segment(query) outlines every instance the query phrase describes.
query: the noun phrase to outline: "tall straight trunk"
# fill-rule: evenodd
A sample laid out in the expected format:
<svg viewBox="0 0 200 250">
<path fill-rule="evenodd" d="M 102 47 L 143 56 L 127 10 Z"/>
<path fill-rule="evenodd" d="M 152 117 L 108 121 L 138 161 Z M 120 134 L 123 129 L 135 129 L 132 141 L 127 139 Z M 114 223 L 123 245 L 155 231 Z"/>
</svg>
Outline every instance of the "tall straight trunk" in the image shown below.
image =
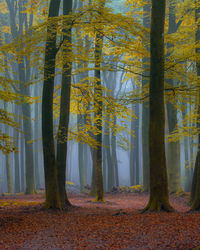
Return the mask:
<svg viewBox="0 0 200 250">
<path fill-rule="evenodd" d="M 15 193 L 19 193 L 20 191 L 20 173 L 19 156 L 19 152 L 15 152 L 14 155 L 14 166 L 15 172 L 14 170 L 15 174 L 15 188 L 14 186 Z M 19 147 L 19 132 L 15 130 L 14 131 L 14 135 L 16 146 L 17 147 Z M 18 122 L 19 108 L 17 105 L 14 106 L 15 110 L 15 117 L 16 115 L 15 121 Z"/>
<path fill-rule="evenodd" d="M 36 189 L 40 189 L 40 168 L 41 166 L 39 156 L 40 158 L 40 140 L 39 142 L 40 134 L 40 123 L 39 118 L 40 114 L 39 113 L 40 107 L 40 103 L 35 103 L 34 108 L 34 119 L 35 117 L 34 126 L 34 139 L 36 140 L 34 144 L 34 161 L 35 179 Z M 34 96 L 40 96 L 40 89 L 38 86 L 34 86 Z"/>
<path fill-rule="evenodd" d="M 132 147 L 130 153 L 130 185 L 138 185 L 139 183 L 139 104 L 136 104 L 136 105 L 135 109 L 133 104 L 132 106 L 132 110 L 136 112 L 135 113 L 138 119 L 134 120 L 131 121 L 131 130 L 134 130 L 136 135 L 135 135 L 136 137 L 131 136 L 131 145 Z"/>
<path fill-rule="evenodd" d="M 84 143 L 83 145 L 80 141 L 78 144 L 78 159 L 79 173 L 80 187 L 80 191 L 82 192 L 84 188 L 84 187 L 86 184 L 85 172 L 84 165 L 86 162 L 84 160 Z M 80 114 L 78 115 L 77 116 L 77 121 L 78 131 L 80 131 L 80 127 L 83 126 L 83 119 L 81 114 Z"/>
<path fill-rule="evenodd" d="M 167 173 L 165 153 L 165 142 L 164 138 L 165 124 L 164 97 L 164 32 L 165 10 L 165 0 L 152 0 L 151 26 L 150 39 L 150 51 L 151 55 L 150 64 L 150 116 L 149 139 L 150 165 L 150 196 L 149 201 L 144 211 L 148 210 L 151 211 L 158 211 L 163 210 L 168 211 L 172 210 L 172 209 L 169 203 L 168 194 L 168 186 Z"/>
<path fill-rule="evenodd" d="M 7 187 L 8 193 L 13 193 L 13 184 L 12 177 L 11 162 L 11 158 L 10 153 L 8 154 L 6 154 L 6 167 L 7 183 Z M 8 125 L 5 125 L 5 132 L 8 136 L 10 132 L 9 133 L 9 129 Z M 4 105 L 4 109 L 8 112 L 8 105 L 5 101 Z"/>
<path fill-rule="evenodd" d="M 25 190 L 25 178 L 24 163 L 24 153 L 25 149 L 23 148 L 25 148 L 24 143 L 25 145 L 24 140 L 24 138 L 22 137 L 20 137 L 20 143 L 21 141 L 20 146 L 20 167 L 21 183 L 21 192 L 24 192 Z"/>
<path fill-rule="evenodd" d="M 64 19 L 63 26 L 64 24 L 63 33 L 63 37 L 64 41 L 63 46 L 63 58 L 64 62 L 63 69 L 61 89 L 60 114 L 59 127 L 57 145 L 57 162 L 58 180 L 59 192 L 62 205 L 70 205 L 67 195 L 65 187 L 66 177 L 66 168 L 67 150 L 68 132 L 68 128 L 70 113 L 70 101 L 71 81 L 71 77 L 72 63 L 69 58 L 71 58 L 70 54 L 72 50 L 71 45 L 71 26 L 68 30 L 64 27 L 70 24 Z M 63 0 L 63 14 L 65 18 L 69 15 L 72 10 L 72 1 Z"/>
<path fill-rule="evenodd" d="M 96 149 L 94 148 L 90 148 L 91 155 L 92 159 L 92 178 L 91 185 L 90 196 L 95 196 L 96 194 Z"/>
<path fill-rule="evenodd" d="M 98 144 L 96 150 L 96 201 L 103 201 L 104 199 L 103 179 L 102 168 L 102 121 L 103 117 L 102 110 L 103 105 L 102 102 L 103 95 L 101 81 L 101 70 L 100 70 L 102 54 L 103 41 L 103 37 L 101 33 L 102 32 L 98 30 L 96 31 L 95 40 L 95 70 L 94 75 L 97 80 L 94 90 L 96 98 L 96 117 L 98 118 L 95 125 L 96 125 L 97 131 L 96 139 Z M 99 10 L 101 13 L 105 5 L 105 0 L 99 2 Z"/>
<path fill-rule="evenodd" d="M 168 165 L 169 185 L 169 189 L 170 193 L 177 193 L 182 191 L 181 182 L 181 176 L 180 155 L 180 146 L 179 141 L 175 142 L 169 142 L 168 145 L 168 152 L 167 156 L 168 162 L 167 160 Z M 177 110 L 173 104 L 169 102 L 167 104 L 167 109 L 169 128 L 169 133 L 171 134 L 174 130 L 176 128 L 177 122 Z M 169 4 L 169 19 L 168 34 L 172 34 L 176 32 L 176 24 L 175 7 L 174 3 L 170 1 Z M 173 79 L 169 79 L 168 78 L 167 83 L 173 87 L 175 83 Z M 173 45 L 169 43 L 170 44 L 167 44 L 168 49 L 172 49 Z M 170 55 L 168 52 L 168 56 Z"/>
<path fill-rule="evenodd" d="M 32 143 L 28 143 L 31 139 L 32 141 L 32 132 L 30 116 L 31 111 L 30 110 L 30 105 L 28 104 L 23 104 L 22 108 L 24 117 L 28 117 L 30 118 L 24 118 L 23 122 L 24 124 L 24 128 L 25 134 L 24 132 L 25 140 L 25 158 L 26 174 L 25 172 L 26 178 L 26 185 L 25 194 L 35 194 L 35 185 L 34 164 L 33 149 L 33 145 Z"/>
<path fill-rule="evenodd" d="M 107 177 L 108 175 L 107 162 L 107 158 L 106 151 L 105 147 L 101 150 L 103 150 L 103 156 L 102 160 L 103 168 L 103 178 L 104 182 L 103 180 L 104 190 L 107 191 L 108 191 L 108 186 L 107 188 L 108 181 Z M 105 139 L 103 140 L 105 141 Z M 105 142 L 104 143 L 105 146 Z"/>
<path fill-rule="evenodd" d="M 6 157 L 6 167 L 7 183 L 7 187 L 8 193 L 13 193 L 13 183 L 12 178 L 11 163 L 11 159 L 10 154 L 7 154 Z"/>
<path fill-rule="evenodd" d="M 97 104 L 96 117 L 97 115 L 98 119 L 96 123 L 96 126 L 98 131 L 96 137 L 97 142 L 98 144 L 96 150 L 95 148 L 96 154 L 96 201 L 103 201 L 104 199 L 103 181 L 102 168 L 102 117 L 103 119 L 102 112 L 102 96 L 101 79 L 100 69 L 96 69 L 95 72 L 95 77 L 100 80 L 98 80 L 95 86 L 95 95 L 97 96 L 98 100 L 96 100 Z M 103 40 L 100 34 L 96 34 L 95 55 L 95 68 L 99 68 L 100 66 L 100 61 L 101 45 L 99 45 L 99 40 Z"/>
<path fill-rule="evenodd" d="M 116 187 L 119 187 L 119 177 L 118 168 L 117 151 L 117 147 L 116 136 L 113 129 L 112 130 L 111 137 L 111 145 L 112 159 L 112 163 L 114 170 L 114 183 Z M 112 119 L 113 119 L 113 128 L 116 126 L 117 122 L 117 119 L 115 114 Z"/>
<path fill-rule="evenodd" d="M 192 186 L 193 189 L 191 195 L 192 205 L 191 210 L 194 210 L 199 211 L 200 209 L 200 134 L 199 132 L 198 139 L 198 146 L 196 159 L 194 173 L 193 181 Z M 196 48 L 196 63 L 197 75 L 199 78 L 200 74 L 200 61 L 198 58 L 198 57 L 200 53 L 200 48 Z M 197 127 L 199 130 L 200 126 L 200 90 L 199 88 L 198 103 L 198 114 Z M 196 23 L 198 23 L 200 16 L 200 7 L 196 7 L 195 12 L 195 19 Z M 197 43 L 200 41 L 200 25 L 198 24 L 195 38 Z M 196 4 L 199 1 L 195 1 Z"/>
<path fill-rule="evenodd" d="M 107 187 L 108 191 L 112 191 L 111 190 L 114 184 L 114 170 L 113 172 L 114 165 L 112 164 L 111 151 L 110 134 L 110 128 L 109 130 L 108 124 L 105 124 L 105 129 L 104 133 L 105 133 L 104 137 L 105 149 L 105 154 L 107 165 L 107 177 L 108 175 L 107 182 Z M 109 123 L 110 122 L 110 118 L 108 114 L 107 119 L 107 123 Z M 105 183 L 105 178 L 104 181 Z"/>
<path fill-rule="evenodd" d="M 79 172 L 80 188 L 80 192 L 83 192 L 84 188 L 84 187 L 86 184 L 85 172 L 84 165 L 85 161 L 84 160 L 84 144 L 80 143 L 78 145 L 78 156 L 79 168 Z"/>
<path fill-rule="evenodd" d="M 148 145 L 149 137 L 149 104 L 148 102 L 144 102 L 142 108 L 142 148 L 143 168 L 143 185 L 144 191 L 149 191 L 149 149 L 147 145 Z M 145 28 L 150 28 L 150 17 L 151 5 L 149 0 L 147 0 L 143 8 L 144 12 L 143 20 L 143 24 Z M 149 60 L 150 59 L 145 57 L 142 61 L 143 63 L 143 72 L 142 83 L 142 87 L 149 83 L 149 77 L 148 79 L 149 72 L 150 70 L 148 64 Z M 144 45 L 149 52 L 149 47 L 148 43 Z M 146 38 L 149 38 L 148 34 Z"/>
<path fill-rule="evenodd" d="M 189 192 L 191 191 L 192 183 L 192 176 L 193 168 L 192 166 L 188 167 L 189 161 L 190 163 L 193 158 L 193 157 L 189 159 L 189 152 L 188 148 L 190 148 L 190 139 L 189 137 L 185 137 L 184 140 L 184 147 L 185 163 L 185 168 L 184 185 L 184 191 Z M 187 110 L 187 109 L 182 111 L 182 115 L 183 119 L 186 118 Z M 189 129 L 190 123 L 189 118 L 188 120 L 188 125 L 187 125 Z"/>
<path fill-rule="evenodd" d="M 190 202 L 193 203 L 195 198 L 196 191 L 197 179 L 197 171 L 199 162 L 199 158 L 200 154 L 197 150 L 197 156 L 196 156 L 194 169 L 191 188 Z"/>
<path fill-rule="evenodd" d="M 34 160 L 35 168 L 34 166 L 35 172 L 35 177 L 36 189 L 39 189 L 40 187 L 40 160 L 39 158 L 40 154 L 39 150 L 40 146 L 38 139 L 39 139 L 39 131 L 38 133 L 39 127 L 38 121 L 39 117 L 39 112 L 38 108 L 39 110 L 38 104 L 35 104 L 35 118 L 36 116 L 35 123 L 34 135 L 36 142 L 34 144 Z"/>
<path fill-rule="evenodd" d="M 49 16 L 48 14 L 49 21 L 47 25 L 47 35 L 45 51 L 44 75 L 44 79 L 42 99 L 42 136 L 43 142 L 44 164 L 45 179 L 46 199 L 45 204 L 46 208 L 61 208 L 60 196 L 59 194 L 57 173 L 55 151 L 54 145 L 53 124 L 53 104 L 54 82 L 55 67 L 56 53 L 57 52 L 56 45 L 56 39 L 57 35 L 56 28 L 56 23 L 55 19 L 52 23 L 52 18 L 58 16 L 59 12 L 60 0 L 51 0 L 49 8 Z"/>
<path fill-rule="evenodd" d="M 187 138 L 184 138 L 184 145 L 185 161 L 185 177 L 184 175 L 185 179 L 184 186 L 184 191 L 189 192 L 190 192 L 192 183 L 191 182 L 192 178 L 191 180 L 190 173 L 190 167 L 188 167 L 189 160 L 188 153 L 189 138 L 185 137 Z"/>
</svg>

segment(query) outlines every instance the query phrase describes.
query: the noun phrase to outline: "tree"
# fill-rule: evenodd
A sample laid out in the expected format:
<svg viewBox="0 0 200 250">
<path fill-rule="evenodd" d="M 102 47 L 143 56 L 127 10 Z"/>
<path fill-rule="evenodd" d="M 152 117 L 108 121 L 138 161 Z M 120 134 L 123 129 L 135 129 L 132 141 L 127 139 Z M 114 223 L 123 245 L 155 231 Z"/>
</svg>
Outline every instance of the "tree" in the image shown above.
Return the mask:
<svg viewBox="0 0 200 250">
<path fill-rule="evenodd" d="M 72 38 L 71 32 L 72 30 L 71 23 L 69 23 L 68 16 L 72 10 L 72 1 L 63 0 L 63 13 L 64 17 L 63 28 L 63 39 L 64 43 L 63 46 L 63 69 L 61 89 L 60 112 L 60 116 L 58 133 L 57 150 L 57 164 L 58 184 L 60 197 L 62 206 L 66 205 L 70 205 L 66 192 L 65 188 L 66 184 L 66 167 L 67 149 L 68 133 L 68 129 L 70 113 L 70 101 L 71 79 L 71 72 L 72 68 L 71 53 L 72 48 L 71 43 Z"/>
<path fill-rule="evenodd" d="M 167 164 L 168 162 L 169 183 L 169 189 L 170 193 L 178 193 L 182 191 L 181 183 L 181 179 L 180 158 L 180 146 L 179 141 L 175 141 L 177 142 L 169 142 L 168 145 Z M 177 122 L 177 109 L 174 104 L 173 104 L 169 102 L 167 104 L 168 126 L 169 124 L 169 133 L 172 133 L 175 128 L 176 128 Z M 177 25 L 175 11 L 175 4 L 172 0 L 169 3 L 169 19 L 168 30 L 168 34 L 172 34 L 176 32 L 180 24 Z M 169 43 L 167 44 L 168 52 L 167 57 L 172 53 L 172 49 L 174 49 L 174 48 L 173 44 Z M 175 79 L 169 78 L 171 79 L 167 79 L 167 83 L 172 87 L 176 85 Z"/>
<path fill-rule="evenodd" d="M 173 210 L 169 203 L 168 196 L 168 185 L 166 163 L 165 153 L 164 134 L 165 119 L 164 104 L 164 32 L 165 12 L 166 4 L 165 0 L 152 0 L 151 24 L 150 41 L 150 115 L 149 138 L 150 168 L 150 196 L 149 201 L 147 205 L 144 209 L 144 211 L 158 211 L 162 210 L 167 211 Z"/>
<path fill-rule="evenodd" d="M 196 159 L 195 166 L 194 174 L 193 179 L 191 196 L 192 200 L 192 205 L 191 210 L 200 210 L 200 132 L 198 135 L 198 146 Z M 196 49 L 196 62 L 197 76 L 200 77 L 200 58 L 199 60 L 200 49 L 198 46 Z M 198 90 L 198 114 L 197 127 L 199 130 L 200 126 L 200 87 Z M 195 11 L 195 20 L 197 24 L 199 20 L 200 14 L 200 12 L 199 1 L 195 1 L 196 5 L 197 5 Z M 200 40 L 200 25 L 198 24 L 197 27 L 195 39 L 197 44 Z"/>
<path fill-rule="evenodd" d="M 42 99 L 42 137 L 43 143 L 44 163 L 45 181 L 46 199 L 45 204 L 46 208 L 61 208 L 60 196 L 59 194 L 57 174 L 56 161 L 55 150 L 54 146 L 53 123 L 53 99 L 54 85 L 55 63 L 57 50 L 56 43 L 57 34 L 56 27 L 56 22 L 55 17 L 59 15 L 60 0 L 50 0 L 47 29 L 47 35 L 45 51 L 44 75 L 44 79 Z"/>
<path fill-rule="evenodd" d="M 98 118 L 96 123 L 97 131 L 96 140 L 98 144 L 96 150 L 96 201 L 103 201 L 104 199 L 103 181 L 102 168 L 102 122 L 103 118 L 102 113 L 102 106 L 103 108 L 102 101 L 102 95 L 103 95 L 101 83 L 101 72 L 100 68 L 101 64 L 101 59 L 103 42 L 103 38 L 100 30 L 97 29 L 95 37 L 95 69 L 94 76 L 96 77 L 97 81 L 95 85 L 95 94 L 97 101 L 97 103 L 96 114 Z M 105 1 L 99 3 L 99 10 L 101 13 L 103 9 L 105 4 Z"/>
<path fill-rule="evenodd" d="M 143 162 L 143 185 L 144 191 L 149 191 L 149 149 L 147 145 L 148 145 L 149 135 L 149 103 L 145 101 L 143 104 L 142 109 L 142 142 Z M 145 28 L 149 29 L 150 27 L 150 18 L 151 4 L 149 0 L 147 0 L 144 5 L 143 10 L 144 11 L 143 18 L 143 24 Z M 149 64 L 148 66 L 149 61 L 149 57 L 144 57 L 142 58 L 143 66 L 143 70 L 142 85 L 143 87 L 148 84 L 149 80 L 148 75 L 149 77 Z M 149 50 L 149 43 L 145 41 L 145 44 L 146 50 Z M 149 41 L 149 33 L 147 33 L 146 37 Z"/>
</svg>

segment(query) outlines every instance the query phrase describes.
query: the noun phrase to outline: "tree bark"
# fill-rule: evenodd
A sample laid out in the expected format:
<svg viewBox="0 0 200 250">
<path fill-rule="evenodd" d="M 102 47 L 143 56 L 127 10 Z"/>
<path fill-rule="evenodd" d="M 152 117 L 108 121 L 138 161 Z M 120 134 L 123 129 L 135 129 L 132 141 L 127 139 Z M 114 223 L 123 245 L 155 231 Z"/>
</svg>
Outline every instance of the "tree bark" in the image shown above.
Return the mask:
<svg viewBox="0 0 200 250">
<path fill-rule="evenodd" d="M 101 70 L 100 70 L 102 54 L 103 41 L 103 37 L 100 31 L 96 29 L 95 42 L 95 70 L 94 75 L 97 80 L 94 90 L 95 94 L 96 102 L 96 117 L 98 118 L 95 125 L 96 125 L 97 131 L 96 139 L 98 144 L 96 150 L 96 197 L 95 201 L 103 201 L 104 199 L 103 179 L 102 168 L 102 121 L 103 117 L 102 110 L 103 105 L 102 102 L 103 95 L 101 83 Z M 99 10 L 101 13 L 105 5 L 105 1 L 104 0 L 99 2 Z"/>
<path fill-rule="evenodd" d="M 66 20 L 62 23 L 64 24 L 63 35 L 64 42 L 63 47 L 64 45 L 63 52 L 63 59 L 65 62 L 63 66 L 62 82 L 61 89 L 60 115 L 59 126 L 58 136 L 57 149 L 57 162 L 58 180 L 59 192 L 62 205 L 70 205 L 67 195 L 65 187 L 66 177 L 66 166 L 67 152 L 68 130 L 69 121 L 70 113 L 70 103 L 71 81 L 71 75 L 72 63 L 69 58 L 71 58 L 70 53 L 71 55 L 71 26 L 68 30 L 64 27 L 70 24 Z M 72 10 L 72 1 L 63 0 L 63 13 L 66 18 Z"/>
<path fill-rule="evenodd" d="M 112 164 L 111 151 L 110 134 L 109 124 L 105 124 L 105 129 L 104 133 L 105 133 L 104 137 L 105 145 L 105 155 L 107 163 L 107 177 L 108 175 L 107 182 L 107 190 L 110 191 L 111 191 L 114 184 L 114 173 L 113 169 L 114 165 Z M 111 122 L 110 121 L 110 118 L 108 114 L 107 116 L 107 123 Z"/>
<path fill-rule="evenodd" d="M 151 56 L 150 63 L 150 116 L 149 139 L 150 165 L 150 198 L 148 203 L 144 211 L 158 211 L 162 210 L 167 211 L 173 210 L 169 203 L 168 194 L 168 185 L 166 163 L 165 153 L 164 134 L 165 119 L 164 104 L 164 32 L 165 10 L 165 0 L 152 0 L 151 26 L 150 39 L 150 52 Z"/>
<path fill-rule="evenodd" d="M 55 68 L 56 52 L 56 39 L 57 35 L 56 28 L 56 23 L 55 19 L 52 23 L 53 18 L 58 16 L 59 12 L 60 0 L 51 0 L 49 8 L 49 13 L 48 17 L 49 21 L 47 25 L 47 36 L 45 52 L 44 77 L 43 91 L 42 98 L 42 136 L 43 142 L 44 164 L 45 179 L 46 199 L 45 204 L 46 208 L 61 208 L 60 196 L 59 194 L 57 173 L 55 151 L 54 145 L 53 124 L 53 103 L 54 81 Z"/>
<path fill-rule="evenodd" d="M 84 160 L 84 143 L 83 145 L 80 141 L 78 144 L 78 160 L 79 172 L 80 188 L 80 192 L 83 192 L 84 188 L 84 187 L 86 184 L 85 172 L 84 165 L 85 161 Z M 84 125 L 83 124 L 84 121 L 81 114 L 77 115 L 77 121 L 78 131 L 80 131 L 80 127 Z"/>
<path fill-rule="evenodd" d="M 147 145 L 148 145 L 149 137 L 149 104 L 148 102 L 144 102 L 142 108 L 142 144 L 143 172 L 143 185 L 144 191 L 149 191 L 149 149 Z M 144 12 L 143 20 L 143 24 L 145 28 L 150 28 L 150 17 L 151 5 L 149 0 L 147 0 L 143 8 Z M 149 58 L 144 57 L 142 60 L 143 64 L 143 68 L 142 87 L 143 87 L 148 84 L 149 80 L 148 75 L 149 77 L 149 65 L 148 67 Z M 145 46 L 148 51 L 149 51 L 149 46 L 147 43 Z M 146 38 L 149 38 L 148 34 Z"/>
<path fill-rule="evenodd" d="M 178 193 L 182 191 L 181 180 L 181 176 L 180 155 L 180 146 L 179 141 L 175 142 L 169 142 L 168 145 L 168 152 L 167 156 L 168 162 L 167 160 L 168 165 L 169 185 L 169 192 L 172 193 Z M 172 133 L 176 127 L 177 123 L 177 111 L 173 104 L 169 102 L 167 104 L 167 109 L 169 128 L 169 133 Z M 174 3 L 170 1 L 169 4 L 169 19 L 168 34 L 172 34 L 176 32 L 176 24 L 175 7 Z M 175 87 L 175 83 L 173 79 L 169 79 L 168 78 L 167 83 L 173 87 L 174 85 Z M 168 49 L 172 49 L 173 45 L 169 43 L 170 44 L 167 44 Z M 170 53 L 168 53 L 169 57 Z"/>
<path fill-rule="evenodd" d="M 198 139 L 198 146 L 196 159 L 194 173 L 193 181 L 192 186 L 193 189 L 191 193 L 192 206 L 191 209 L 193 211 L 199 211 L 200 209 L 200 134 L 199 132 Z M 197 75 L 199 78 L 200 74 L 200 61 L 198 58 L 198 57 L 200 53 L 200 48 L 196 48 L 196 57 L 197 55 L 196 62 Z M 198 113 L 197 128 L 200 129 L 200 90 L 199 88 L 198 105 Z M 196 7 L 195 12 L 195 19 L 196 23 L 197 23 L 200 17 L 200 7 Z M 200 25 L 198 24 L 195 38 L 196 42 L 199 42 L 200 40 Z M 197 3 L 198 1 L 194 2 Z"/>
</svg>

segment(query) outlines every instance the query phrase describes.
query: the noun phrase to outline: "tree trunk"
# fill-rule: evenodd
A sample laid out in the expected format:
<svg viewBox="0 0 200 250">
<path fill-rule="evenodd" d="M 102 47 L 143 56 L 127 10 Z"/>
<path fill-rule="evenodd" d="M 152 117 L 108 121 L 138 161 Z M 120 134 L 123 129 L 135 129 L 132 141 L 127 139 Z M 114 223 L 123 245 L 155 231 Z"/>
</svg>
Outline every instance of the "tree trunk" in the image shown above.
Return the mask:
<svg viewBox="0 0 200 250">
<path fill-rule="evenodd" d="M 21 143 L 20 144 L 20 164 L 21 180 L 21 192 L 24 192 L 25 190 L 25 180 L 24 165 L 24 150 L 25 152 L 24 148 L 25 146 L 24 147 L 25 142 L 24 144 L 24 139 L 21 135 L 20 139 Z"/>
<path fill-rule="evenodd" d="M 19 156 L 19 152 L 15 152 L 14 155 L 14 160 L 15 176 L 15 189 L 14 187 L 15 193 L 19 193 L 20 191 L 20 173 Z M 19 132 L 14 129 L 14 136 L 16 144 L 16 147 L 19 147 Z M 16 115 L 15 121 L 18 122 L 18 118 L 19 112 L 18 108 L 15 104 L 14 109 L 15 107 L 15 117 Z"/>
<path fill-rule="evenodd" d="M 116 187 L 119 187 L 119 180 L 118 167 L 117 152 L 117 148 L 116 135 L 115 135 L 113 130 L 112 129 L 111 138 L 111 142 L 112 158 L 112 163 L 114 170 L 114 183 Z M 117 122 L 117 119 L 115 114 L 113 117 L 113 127 L 115 127 Z"/>
<path fill-rule="evenodd" d="M 62 82 L 61 89 L 60 115 L 59 126 L 58 136 L 57 149 L 57 160 L 58 180 L 59 192 L 62 205 L 70 205 L 67 195 L 65 187 L 66 177 L 66 168 L 67 150 L 68 132 L 68 128 L 70 113 L 70 103 L 71 81 L 71 76 L 72 62 L 68 60 L 66 62 L 66 57 L 63 56 L 63 59 L 65 62 L 63 66 Z M 63 46 L 64 46 L 63 51 L 63 55 L 67 56 L 67 58 L 71 58 L 70 53 L 71 55 L 71 28 L 67 30 L 63 27 L 63 37 L 64 41 Z M 72 1 L 63 0 L 63 13 L 66 18 L 72 10 Z M 68 25 L 67 21 L 64 21 L 64 27 Z"/>
<path fill-rule="evenodd" d="M 102 118 L 103 120 L 102 107 L 103 107 L 102 102 L 103 95 L 101 81 L 101 72 L 100 68 L 101 64 L 102 49 L 103 45 L 103 37 L 100 31 L 98 30 L 96 31 L 95 40 L 95 70 L 94 75 L 97 80 L 96 85 L 95 83 L 94 93 L 95 91 L 96 110 L 95 114 L 97 118 L 97 120 L 95 124 L 97 129 L 97 133 L 96 138 L 98 144 L 96 150 L 96 197 L 95 201 L 103 201 L 104 199 L 103 179 L 102 168 Z M 101 13 L 103 9 L 105 5 L 105 1 L 104 0 L 99 2 L 99 10 Z"/>
<path fill-rule="evenodd" d="M 45 52 L 44 77 L 43 91 L 42 98 L 42 136 L 43 142 L 44 164 L 45 179 L 46 199 L 45 204 L 46 208 L 61 208 L 60 196 L 59 194 L 57 173 L 54 143 L 53 126 L 53 103 L 54 81 L 55 68 L 56 52 L 56 39 L 57 35 L 56 28 L 56 23 L 55 19 L 52 23 L 52 17 L 58 16 L 59 12 L 60 0 L 51 0 L 49 10 L 49 16 L 48 14 L 49 21 L 47 25 L 47 36 Z"/>
<path fill-rule="evenodd" d="M 178 193 L 182 191 L 181 182 L 181 177 L 180 156 L 180 146 L 179 141 L 175 142 L 169 142 L 168 145 L 168 156 L 167 154 L 168 161 L 168 165 L 169 185 L 169 189 L 170 193 Z M 170 135 L 173 132 L 176 127 L 177 123 L 177 111 L 173 104 L 168 102 L 167 105 L 167 110 L 169 127 L 169 131 Z M 168 34 L 172 34 L 176 32 L 176 23 L 175 10 L 175 6 L 173 2 L 169 2 L 169 19 Z M 173 79 L 169 79 L 168 78 L 167 83 L 173 87 L 175 83 Z M 171 44 L 167 44 L 168 49 L 172 49 L 173 45 Z M 168 55 L 169 57 L 169 52 Z"/>
<path fill-rule="evenodd" d="M 84 143 L 83 145 L 80 141 L 78 144 L 78 161 L 79 171 L 80 187 L 80 192 L 83 192 L 84 187 L 86 184 L 85 172 L 84 165 L 85 161 L 84 160 Z M 77 121 L 78 131 L 80 131 L 80 127 L 83 126 L 83 119 L 81 114 L 80 114 L 78 115 L 77 116 Z"/>
<path fill-rule="evenodd" d="M 150 198 L 148 204 L 144 210 L 155 211 L 165 210 L 166 211 L 171 211 L 172 209 L 169 203 L 168 196 L 168 185 L 166 163 L 165 153 L 164 134 L 165 119 L 164 104 L 164 32 L 165 10 L 165 0 L 152 0 L 151 28 L 150 39 L 150 50 L 151 54 L 150 71 L 150 116 L 149 139 L 150 165 Z"/>
<path fill-rule="evenodd" d="M 142 108 L 142 144 L 143 172 L 143 185 L 144 191 L 149 191 L 149 149 L 147 145 L 148 145 L 149 137 L 149 104 L 148 102 L 144 102 Z M 150 28 L 150 17 L 151 5 L 148 0 L 147 0 L 143 8 L 144 12 L 143 20 L 143 24 L 145 28 Z M 143 64 L 143 68 L 142 87 L 143 87 L 149 83 L 149 77 L 148 79 L 149 71 L 149 65 L 148 67 L 149 58 L 144 57 L 142 60 Z M 148 51 L 149 51 L 149 46 L 147 42 L 145 46 Z M 147 36 L 148 41 L 149 40 L 149 36 Z"/>
<path fill-rule="evenodd" d="M 104 133 L 105 133 L 104 137 L 105 149 L 105 154 L 107 165 L 107 177 L 108 175 L 107 182 L 107 190 L 110 191 L 111 191 L 114 184 L 114 173 L 113 169 L 114 165 L 112 164 L 111 151 L 110 134 L 110 130 L 109 128 L 110 118 L 108 114 L 107 119 L 107 124 L 105 124 L 105 129 Z M 105 183 L 105 178 L 104 181 Z"/>
<path fill-rule="evenodd" d="M 90 148 L 92 160 L 92 165 L 93 163 L 92 168 L 92 178 L 91 185 L 90 196 L 95 196 L 96 194 L 96 149 L 94 148 Z"/>
<path fill-rule="evenodd" d="M 131 130 L 135 131 L 135 135 L 136 137 L 131 136 L 131 145 L 132 147 L 130 153 L 130 184 L 131 186 L 140 184 L 139 183 L 139 104 L 136 104 L 136 105 L 135 109 L 133 104 L 132 106 L 132 110 L 136 112 L 135 113 L 138 119 L 134 120 L 131 121 Z"/>
<path fill-rule="evenodd" d="M 193 179 L 191 196 L 192 204 L 191 210 L 195 211 L 199 211 L 200 209 L 200 134 L 199 132 L 198 139 L 198 146 L 196 160 L 195 164 L 194 175 Z M 200 52 L 200 48 L 196 48 L 196 61 L 197 75 L 199 78 L 200 74 L 200 60 L 198 59 Z M 198 114 L 197 127 L 199 130 L 200 126 L 200 90 L 199 88 L 198 105 Z M 200 17 L 200 7 L 197 7 L 195 10 L 195 20 L 197 24 L 198 22 Z M 200 25 L 198 24 L 195 38 L 197 44 L 200 40 Z"/>
<path fill-rule="evenodd" d="M 13 184 L 12 177 L 11 164 L 11 160 L 10 153 L 8 154 L 6 154 L 6 169 L 7 181 L 7 185 L 8 193 L 13 193 Z M 5 132 L 8 136 L 9 134 L 10 136 L 9 129 L 8 125 L 5 125 Z M 4 106 L 4 108 L 7 112 L 8 110 L 8 105 L 5 101 Z"/>
</svg>

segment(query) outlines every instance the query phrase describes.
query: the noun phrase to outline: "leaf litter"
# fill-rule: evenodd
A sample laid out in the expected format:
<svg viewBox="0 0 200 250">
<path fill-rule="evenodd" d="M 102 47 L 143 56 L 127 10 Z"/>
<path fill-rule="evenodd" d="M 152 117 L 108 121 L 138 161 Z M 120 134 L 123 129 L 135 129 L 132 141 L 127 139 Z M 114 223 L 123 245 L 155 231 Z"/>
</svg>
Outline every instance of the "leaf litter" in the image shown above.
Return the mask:
<svg viewBox="0 0 200 250">
<path fill-rule="evenodd" d="M 147 203 L 148 199 L 148 194 L 144 193 L 118 193 L 105 195 L 106 202 L 96 203 L 92 202 L 94 199 L 85 194 L 77 194 L 69 193 L 69 199 L 73 206 L 68 209 L 60 211 L 48 210 L 44 210 L 43 205 L 44 199 L 42 194 L 25 196 L 26 195 L 10 196 L 0 196 L 0 249 L 140 249 L 193 249 L 200 245 L 200 213 L 186 213 L 190 209 L 187 199 L 170 195 L 170 202 L 177 211 L 171 213 L 163 212 L 142 214 L 141 211 Z"/>
</svg>

